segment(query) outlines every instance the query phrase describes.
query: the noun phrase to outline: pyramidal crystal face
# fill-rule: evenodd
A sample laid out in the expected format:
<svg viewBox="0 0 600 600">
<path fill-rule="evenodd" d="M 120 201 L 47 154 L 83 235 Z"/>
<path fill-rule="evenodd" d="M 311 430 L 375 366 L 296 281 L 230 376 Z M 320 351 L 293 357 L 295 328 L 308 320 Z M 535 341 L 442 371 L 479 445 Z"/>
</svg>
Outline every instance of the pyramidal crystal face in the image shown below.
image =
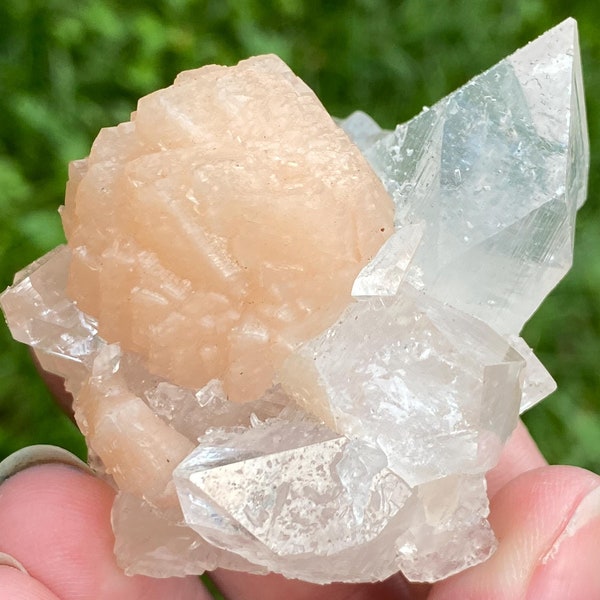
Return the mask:
<svg viewBox="0 0 600 600">
<path fill-rule="evenodd" d="M 131 121 L 100 132 L 88 159 L 72 163 L 63 220 L 69 242 L 20 272 L 0 300 L 15 339 L 31 345 L 44 368 L 62 376 L 74 397 L 75 417 L 88 442 L 90 464 L 119 490 L 112 513 L 118 561 L 126 571 L 162 577 L 199 573 L 219 567 L 256 573 L 275 572 L 313 582 L 381 580 L 400 570 L 412 581 L 435 581 L 487 559 L 497 545 L 489 525 L 485 478 L 515 426 L 518 414 L 554 390 L 554 383 L 518 331 L 571 263 L 575 212 L 585 198 L 588 152 L 576 26 L 571 18 L 394 131 L 383 131 L 363 112 L 339 122 L 354 144 L 326 113 L 312 92 L 276 57 L 258 57 L 231 68 L 211 66 L 181 74 L 173 86 L 142 98 Z"/>
<path fill-rule="evenodd" d="M 426 222 L 423 236 L 406 279 L 429 294 L 487 322 L 500 333 L 518 333 L 540 303 L 571 267 L 575 213 L 586 197 L 589 153 L 576 23 L 569 19 L 406 123 L 398 126 L 394 132 L 383 132 L 363 116 L 352 116 L 342 124 L 353 136 L 394 198 L 396 228 Z"/>
</svg>

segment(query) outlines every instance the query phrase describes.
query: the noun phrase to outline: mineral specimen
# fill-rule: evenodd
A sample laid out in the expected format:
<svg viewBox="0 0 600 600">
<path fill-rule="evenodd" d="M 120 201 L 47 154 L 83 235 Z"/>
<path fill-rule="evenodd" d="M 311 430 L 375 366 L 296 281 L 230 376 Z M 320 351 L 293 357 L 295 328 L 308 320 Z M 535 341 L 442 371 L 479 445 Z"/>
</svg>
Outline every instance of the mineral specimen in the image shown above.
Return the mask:
<svg viewBox="0 0 600 600">
<path fill-rule="evenodd" d="M 212 66 L 180 74 L 173 86 L 142 98 L 131 121 L 100 132 L 88 159 L 72 163 L 63 218 L 69 246 L 58 248 L 20 273 L 0 300 L 15 338 L 32 346 L 43 367 L 64 377 L 96 471 L 119 489 L 113 512 L 117 559 L 127 572 L 164 576 L 196 573 L 220 567 L 257 573 L 272 571 L 314 582 L 379 580 L 401 569 L 410 580 L 435 581 L 486 559 L 496 546 L 489 522 L 485 478 L 515 426 L 518 414 L 551 393 L 555 384 L 519 334 L 522 325 L 571 265 L 575 212 L 585 199 L 588 151 L 576 25 L 571 18 L 394 131 L 385 131 L 362 112 L 334 124 L 314 95 L 276 56 L 257 57 L 230 68 Z"/>
</svg>

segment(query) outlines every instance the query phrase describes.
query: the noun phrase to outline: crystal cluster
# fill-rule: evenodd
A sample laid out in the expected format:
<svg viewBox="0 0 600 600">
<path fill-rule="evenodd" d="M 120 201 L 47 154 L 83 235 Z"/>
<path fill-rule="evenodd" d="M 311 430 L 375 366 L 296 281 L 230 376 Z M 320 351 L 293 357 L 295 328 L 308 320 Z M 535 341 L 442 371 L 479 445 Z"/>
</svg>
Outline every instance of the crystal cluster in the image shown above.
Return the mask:
<svg viewBox="0 0 600 600">
<path fill-rule="evenodd" d="M 520 414 L 554 390 L 554 382 L 519 335 L 522 325 L 571 265 L 575 212 L 584 201 L 589 158 L 576 23 L 569 19 L 394 131 L 385 131 L 362 112 L 334 124 L 311 91 L 276 57 L 257 57 L 230 68 L 212 66 L 181 74 L 173 86 L 142 98 L 130 122 L 100 132 L 88 159 L 72 163 L 63 220 L 68 242 L 18 274 L 0 300 L 14 337 L 32 346 L 43 368 L 63 376 L 74 397 L 75 418 L 87 439 L 92 466 L 118 489 L 113 512 L 117 559 L 127 572 L 164 576 L 198 573 L 218 567 L 260 573 L 271 571 L 313 582 L 379 580 L 401 569 L 410 580 L 435 581 L 486 559 L 497 544 L 489 524 L 485 474 L 495 463 Z"/>
</svg>

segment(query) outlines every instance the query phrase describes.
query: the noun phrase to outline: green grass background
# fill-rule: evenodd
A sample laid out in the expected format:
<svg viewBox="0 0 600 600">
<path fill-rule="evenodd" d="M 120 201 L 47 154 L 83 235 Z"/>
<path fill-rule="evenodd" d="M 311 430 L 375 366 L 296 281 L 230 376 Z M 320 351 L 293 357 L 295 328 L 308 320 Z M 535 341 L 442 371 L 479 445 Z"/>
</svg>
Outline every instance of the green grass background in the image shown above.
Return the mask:
<svg viewBox="0 0 600 600">
<path fill-rule="evenodd" d="M 408 118 L 571 14 L 579 21 L 592 153 L 589 198 L 579 217 L 574 268 L 527 325 L 524 334 L 558 382 L 559 391 L 526 415 L 526 421 L 549 461 L 576 464 L 600 472 L 600 307 L 600 190 L 598 155 L 594 153 L 600 130 L 600 2 L 573 0 L 568 8 L 563 0 L 406 0 L 363 0 L 310 2 L 298 0 L 250 0 L 207 2 L 178 0 L 2 0 L 0 8 L 0 289 L 10 284 L 14 272 L 63 240 L 57 210 L 62 201 L 68 161 L 85 156 L 98 129 L 127 119 L 138 97 L 170 83 L 178 71 L 213 62 L 231 64 L 252 54 L 277 52 L 317 93 L 331 113 L 341 116 L 362 107 L 387 128 Z M 33 369 L 26 348 L 12 341 L 4 324 L 0 322 L 0 459 L 21 446 L 36 443 L 56 443 L 83 455 L 84 449 L 79 434 L 55 406 Z"/>
</svg>

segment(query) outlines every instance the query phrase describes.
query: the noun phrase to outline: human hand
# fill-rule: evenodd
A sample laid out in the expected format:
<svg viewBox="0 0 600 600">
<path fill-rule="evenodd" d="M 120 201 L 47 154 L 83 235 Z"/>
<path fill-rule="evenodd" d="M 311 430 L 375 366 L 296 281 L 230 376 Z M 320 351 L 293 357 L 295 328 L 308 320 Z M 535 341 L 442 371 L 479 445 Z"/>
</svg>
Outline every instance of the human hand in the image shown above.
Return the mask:
<svg viewBox="0 0 600 600">
<path fill-rule="evenodd" d="M 572 600 L 600 598 L 600 477 L 582 469 L 547 465 L 524 427 L 520 425 L 507 445 L 499 465 L 488 475 L 491 510 L 490 520 L 501 545 L 490 560 L 432 586 L 408 584 L 401 575 L 373 584 L 337 584 L 321 586 L 286 579 L 277 575 L 260 576 L 218 570 L 211 577 L 228 600 L 304 600 L 385 600 L 389 599 L 436 600 L 472 599 L 477 600 Z M 26 600 L 138 599 L 208 600 L 211 596 L 196 577 L 155 580 L 143 576 L 126 577 L 116 565 L 112 549 L 113 539 L 110 524 L 110 511 L 114 492 L 107 484 L 93 477 L 78 460 L 61 453 L 50 463 L 38 452 L 20 452 L 0 464 L 0 599 Z"/>
</svg>

